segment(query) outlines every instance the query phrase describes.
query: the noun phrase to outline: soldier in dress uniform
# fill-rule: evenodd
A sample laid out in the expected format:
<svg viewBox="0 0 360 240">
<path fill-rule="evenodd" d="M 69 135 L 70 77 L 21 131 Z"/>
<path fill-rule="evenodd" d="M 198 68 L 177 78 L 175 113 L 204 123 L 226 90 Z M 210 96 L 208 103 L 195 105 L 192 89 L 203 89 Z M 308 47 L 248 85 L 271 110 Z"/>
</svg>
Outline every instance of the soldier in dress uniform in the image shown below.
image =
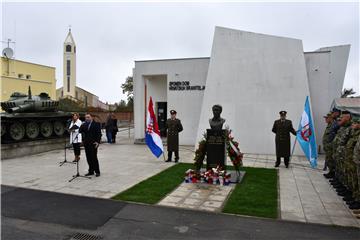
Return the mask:
<svg viewBox="0 0 360 240">
<path fill-rule="evenodd" d="M 179 160 L 179 134 L 183 129 L 183 127 L 180 120 L 176 118 L 176 116 L 177 112 L 174 110 L 170 110 L 171 118 L 167 119 L 165 126 L 165 127 L 167 131 L 167 142 L 168 158 L 165 162 L 171 162 L 172 158 L 172 152 L 175 152 L 175 162 L 176 164 Z"/>
<path fill-rule="evenodd" d="M 281 157 L 285 158 L 284 159 L 285 165 L 287 169 L 289 165 L 290 151 L 290 133 L 291 133 L 296 136 L 296 132 L 292 125 L 291 121 L 286 119 L 286 116 L 287 112 L 285 111 L 281 111 L 279 112 L 280 116 L 280 119 L 275 121 L 273 125 L 272 132 L 276 134 L 275 140 L 276 146 L 276 158 L 277 158 L 276 162 L 275 167 L 278 167 L 280 165 Z"/>
</svg>

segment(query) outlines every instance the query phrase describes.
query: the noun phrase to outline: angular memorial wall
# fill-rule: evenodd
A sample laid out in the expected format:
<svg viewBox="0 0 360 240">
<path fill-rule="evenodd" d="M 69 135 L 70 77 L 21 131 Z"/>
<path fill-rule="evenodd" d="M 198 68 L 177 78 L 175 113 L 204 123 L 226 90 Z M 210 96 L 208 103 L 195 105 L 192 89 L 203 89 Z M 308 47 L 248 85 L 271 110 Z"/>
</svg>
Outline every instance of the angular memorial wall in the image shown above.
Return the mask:
<svg viewBox="0 0 360 240">
<path fill-rule="evenodd" d="M 221 104 L 223 108 L 222 117 L 226 119 L 226 124 L 230 126 L 236 139 L 240 141 L 241 152 L 250 153 L 275 154 L 275 136 L 271 131 L 274 119 L 278 119 L 280 110 L 287 110 L 288 118 L 292 120 L 296 130 L 304 105 L 305 97 L 310 95 L 302 43 L 300 40 L 254 33 L 219 27 L 216 27 L 214 37 L 206 84 L 197 136 L 198 141 L 209 126 L 208 120 L 212 115 L 211 107 L 215 104 Z M 299 146 L 294 154 L 301 154 Z"/>
</svg>

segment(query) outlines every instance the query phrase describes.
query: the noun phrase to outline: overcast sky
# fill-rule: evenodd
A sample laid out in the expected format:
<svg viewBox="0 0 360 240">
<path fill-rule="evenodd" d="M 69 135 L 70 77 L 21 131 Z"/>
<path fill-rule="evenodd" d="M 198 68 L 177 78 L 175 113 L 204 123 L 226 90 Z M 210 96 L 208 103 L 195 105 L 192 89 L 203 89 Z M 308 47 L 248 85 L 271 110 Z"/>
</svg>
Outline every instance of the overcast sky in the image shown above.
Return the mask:
<svg viewBox="0 0 360 240">
<path fill-rule="evenodd" d="M 77 85 L 99 96 L 101 100 L 113 103 L 126 98 L 122 93 L 120 86 L 131 73 L 135 60 L 166 58 L 201 57 L 210 56 L 214 26 L 220 26 L 261 33 L 295 38 L 303 40 L 304 51 L 312 51 L 321 47 L 345 44 L 351 44 L 350 54 L 344 87 L 354 89 L 359 93 L 359 3 L 199 3 L 195 4 L 185 3 L 2 3 L 2 40 L 9 38 L 16 41 L 15 56 L 18 59 L 56 67 L 57 88 L 62 86 L 63 44 L 70 24 L 77 47 Z"/>
</svg>

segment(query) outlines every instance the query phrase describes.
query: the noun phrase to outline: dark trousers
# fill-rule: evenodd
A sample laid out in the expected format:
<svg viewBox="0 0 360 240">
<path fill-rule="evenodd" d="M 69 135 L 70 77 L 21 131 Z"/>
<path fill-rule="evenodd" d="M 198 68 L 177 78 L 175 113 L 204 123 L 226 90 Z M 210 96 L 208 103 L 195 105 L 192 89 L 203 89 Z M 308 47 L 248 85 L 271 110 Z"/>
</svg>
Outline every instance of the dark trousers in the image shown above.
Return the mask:
<svg viewBox="0 0 360 240">
<path fill-rule="evenodd" d="M 172 157 L 172 153 L 173 151 L 172 151 L 168 151 L 168 160 L 170 160 L 171 162 Z M 175 154 L 175 160 L 179 160 L 179 151 L 175 151 L 174 150 Z"/>
<path fill-rule="evenodd" d="M 112 134 L 112 143 L 115 143 L 116 141 L 116 139 L 117 131 L 113 131 Z"/>
<path fill-rule="evenodd" d="M 276 160 L 276 166 L 279 166 L 281 162 L 281 157 L 277 157 Z M 284 157 L 284 162 L 287 167 L 289 164 L 289 157 Z"/>
<path fill-rule="evenodd" d="M 97 149 L 93 143 L 89 144 L 84 144 L 87 161 L 89 166 L 89 171 L 87 171 L 91 174 L 96 173 L 100 173 L 99 166 L 99 164 L 97 156 Z"/>
<path fill-rule="evenodd" d="M 80 143 L 73 143 L 72 146 L 73 144 L 74 155 L 76 156 L 80 156 Z"/>
<path fill-rule="evenodd" d="M 112 143 L 112 131 L 110 130 L 106 130 L 106 134 L 107 140 L 108 143 Z"/>
</svg>

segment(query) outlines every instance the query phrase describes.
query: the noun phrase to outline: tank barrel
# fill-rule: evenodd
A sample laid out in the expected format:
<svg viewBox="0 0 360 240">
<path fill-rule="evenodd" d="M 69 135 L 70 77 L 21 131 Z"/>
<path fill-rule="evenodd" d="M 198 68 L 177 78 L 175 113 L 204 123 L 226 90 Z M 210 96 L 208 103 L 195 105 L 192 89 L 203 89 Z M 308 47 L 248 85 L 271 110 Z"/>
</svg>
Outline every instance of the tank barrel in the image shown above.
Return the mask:
<svg viewBox="0 0 360 240">
<path fill-rule="evenodd" d="M 33 104 L 22 104 L 24 105 L 20 105 L 16 107 L 10 108 L 7 109 L 6 112 L 11 113 L 15 113 L 27 111 L 27 110 L 32 108 Z"/>
</svg>

